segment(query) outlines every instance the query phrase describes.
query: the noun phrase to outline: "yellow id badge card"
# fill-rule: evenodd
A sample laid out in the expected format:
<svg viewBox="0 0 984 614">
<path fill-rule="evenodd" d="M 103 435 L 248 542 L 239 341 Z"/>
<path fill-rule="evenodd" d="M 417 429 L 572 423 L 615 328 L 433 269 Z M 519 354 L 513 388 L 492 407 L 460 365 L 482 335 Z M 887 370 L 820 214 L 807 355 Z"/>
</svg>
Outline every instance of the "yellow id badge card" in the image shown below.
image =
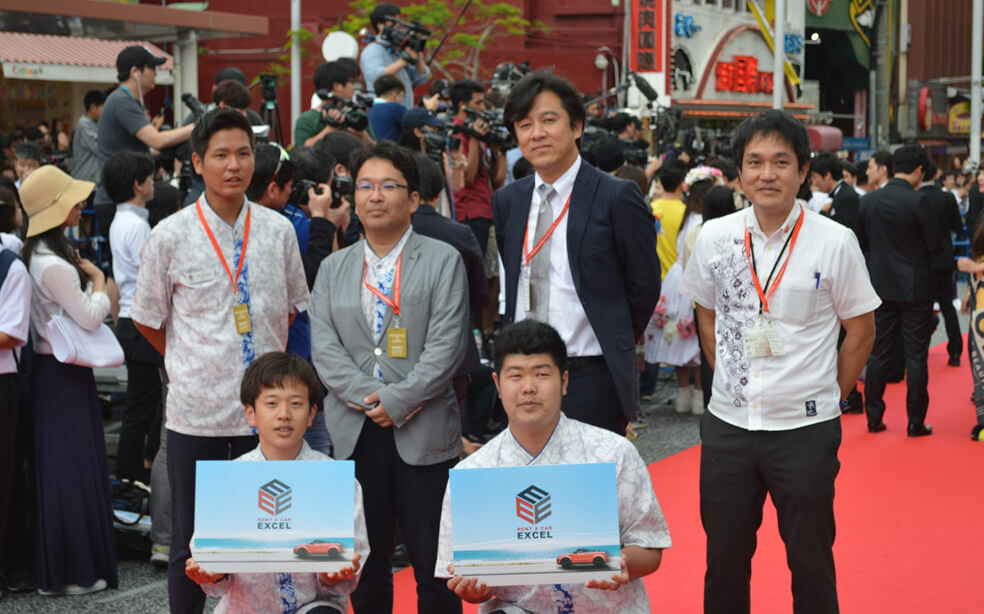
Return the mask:
<svg viewBox="0 0 984 614">
<path fill-rule="evenodd" d="M 387 331 L 387 355 L 392 358 L 407 358 L 407 333 L 405 328 L 389 328 Z"/>
<path fill-rule="evenodd" d="M 245 304 L 240 304 L 233 307 L 233 312 L 237 333 L 242 334 L 251 333 L 251 325 L 248 306 Z"/>
</svg>

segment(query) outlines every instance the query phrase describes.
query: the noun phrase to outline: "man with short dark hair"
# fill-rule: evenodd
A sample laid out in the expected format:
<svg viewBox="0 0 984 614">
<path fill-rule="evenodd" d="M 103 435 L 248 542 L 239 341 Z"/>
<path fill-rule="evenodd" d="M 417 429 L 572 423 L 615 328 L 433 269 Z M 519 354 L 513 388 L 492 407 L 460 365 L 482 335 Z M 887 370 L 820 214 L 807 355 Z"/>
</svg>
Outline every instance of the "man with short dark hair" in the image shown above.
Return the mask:
<svg viewBox="0 0 984 614">
<path fill-rule="evenodd" d="M 394 48 L 384 43 L 379 36 L 387 25 L 392 24 L 392 19 L 400 17 L 400 8 L 393 3 L 381 3 L 375 6 L 370 16 L 370 26 L 376 37 L 361 51 L 360 64 L 369 93 L 374 93 L 375 81 L 384 74 L 398 77 L 404 85 L 404 93 L 401 102 L 408 109 L 414 107 L 413 87 L 427 82 L 430 75 L 430 70 L 426 63 L 424 53 L 419 53 L 407 47 Z"/>
<path fill-rule="evenodd" d="M 908 432 L 909 437 L 929 435 L 933 431 L 925 422 L 929 402 L 927 358 L 934 322 L 932 311 L 936 285 L 932 270 L 932 261 L 942 249 L 939 226 L 928 197 L 915 189 L 922 181 L 923 170 L 929 167 L 929 156 L 920 145 L 907 145 L 896 150 L 892 156 L 894 175 L 885 186 L 862 196 L 859 220 L 860 248 L 865 252 L 872 283 L 883 303 L 875 312 L 877 335 L 868 363 L 865 384 L 865 405 L 870 433 L 885 431 L 883 394 L 898 342 L 901 338 L 906 372 Z"/>
<path fill-rule="evenodd" d="M 144 46 L 132 45 L 119 52 L 116 63 L 118 73 L 119 87 L 107 96 L 98 125 L 98 149 L 100 169 L 107 159 L 119 151 L 147 152 L 149 148 L 162 150 L 186 141 L 191 134 L 193 126 L 189 125 L 171 130 L 159 131 L 147 118 L 142 99 L 156 86 L 156 69 L 165 63 L 165 58 L 155 56 Z M 93 198 L 100 232 L 108 232 L 113 214 L 113 202 L 106 192 L 105 187 L 99 184 Z"/>
<path fill-rule="evenodd" d="M 105 98 L 101 90 L 91 90 L 86 93 L 83 101 L 85 110 L 77 123 L 73 134 L 71 176 L 76 179 L 90 181 L 96 184 L 99 180 L 100 167 L 98 155 L 98 128 L 97 123 L 103 108 Z"/>
<path fill-rule="evenodd" d="M 163 356 L 170 380 L 166 402 L 167 472 L 171 490 L 172 534 L 168 575 L 171 612 L 202 612 L 205 598 L 199 587 L 185 576 L 185 562 L 190 554 L 189 544 L 194 528 L 195 461 L 232 459 L 256 447 L 256 440 L 242 414 L 238 388 L 245 368 L 260 354 L 285 349 L 289 323 L 294 313 L 307 309 L 308 292 L 294 230 L 280 214 L 251 202 L 244 196 L 253 174 L 255 139 L 249 122 L 240 112 L 220 108 L 206 113 L 195 124 L 191 139 L 194 169 L 204 178 L 205 192 L 198 202 L 160 221 L 143 246 L 131 314 L 137 328 Z"/>
<path fill-rule="evenodd" d="M 333 119 L 337 121 L 341 119 L 338 111 L 330 108 L 331 103 L 323 100 L 320 105 L 306 111 L 296 118 L 294 140 L 295 145 L 314 146 L 325 135 L 340 128 L 327 121 L 327 115 L 331 114 Z M 338 61 L 320 64 L 314 72 L 314 83 L 316 92 L 326 91 L 343 100 L 351 100 L 358 80 L 345 65 Z"/>
<path fill-rule="evenodd" d="M 374 84 L 376 99 L 367 114 L 373 134 L 376 140 L 389 140 L 395 142 L 399 142 L 402 129 L 402 119 L 408 108 L 401 103 L 405 86 L 396 76 L 384 74 L 377 79 Z"/>
<path fill-rule="evenodd" d="M 839 159 L 833 153 L 825 152 L 816 155 L 810 162 L 810 173 L 815 186 L 828 195 L 833 200 L 821 206 L 820 214 L 827 216 L 841 224 L 856 231 L 859 202 L 858 196 L 843 178 L 843 168 Z"/>
<path fill-rule="evenodd" d="M 884 151 L 879 151 L 872 155 L 867 165 L 867 178 L 868 192 L 884 187 L 893 176 L 893 156 L 890 152 Z"/>
<path fill-rule="evenodd" d="M 14 165 L 17 177 L 15 184 L 19 190 L 23 181 L 32 173 L 40 167 L 40 161 L 44 154 L 41 146 L 36 143 L 30 141 L 26 141 L 16 145 Z"/>
<path fill-rule="evenodd" d="M 562 404 L 565 415 L 624 435 L 626 425 L 636 418 L 639 404 L 639 386 L 634 345 L 644 331 L 660 296 L 660 270 L 654 219 L 636 183 L 609 176 L 583 161 L 578 150 L 586 116 L 580 94 L 569 81 L 545 71 L 527 74 L 512 89 L 505 103 L 504 121 L 536 173 L 497 191 L 494 196 L 495 234 L 503 265 L 502 274 L 506 299 L 504 323 L 532 318 L 553 325 L 565 341 L 571 364 L 569 391 Z"/>
<path fill-rule="evenodd" d="M 419 204 L 418 173 L 410 152 L 384 140 L 356 153 L 350 162 L 355 179 L 355 206 L 367 238 L 329 256 L 321 266 L 313 291 L 311 310 L 313 362 L 329 392 L 324 400 L 326 425 L 338 458 L 351 458 L 366 498 L 366 520 L 371 551 L 351 601 L 356 614 L 391 613 L 393 606 L 392 556 L 396 525 L 401 527 L 417 586 L 417 611 L 432 614 L 461 613 L 461 602 L 441 581 L 433 577 L 441 504 L 449 470 L 461 453 L 459 414 L 451 381 L 465 352 L 468 310 L 465 273 L 459 253 L 450 245 L 414 233 L 410 217 Z"/>
<path fill-rule="evenodd" d="M 232 108 L 246 115 L 251 102 L 249 90 L 242 84 L 234 80 L 228 79 L 217 84 L 212 93 L 212 102 L 215 108 Z"/>
<path fill-rule="evenodd" d="M 847 228 L 796 204 L 796 195 L 807 174 L 811 147 L 805 126 L 786 112 L 771 110 L 741 122 L 732 135 L 732 145 L 743 188 L 753 207 L 704 223 L 686 269 L 679 291 L 696 303 L 701 344 L 714 372 L 712 397 L 701 422 L 700 515 L 707 539 L 704 614 L 747 614 L 750 610 L 751 565 L 767 493 L 773 502 L 791 576 L 794 614 L 839 612 L 833 548 L 835 535 L 834 488 L 840 465 L 837 455 L 841 440 L 841 409 L 862 368 L 875 334 L 872 312 L 880 301 L 871 286 L 854 233 Z M 839 327 L 847 330 L 843 344 L 837 349 Z"/>
</svg>

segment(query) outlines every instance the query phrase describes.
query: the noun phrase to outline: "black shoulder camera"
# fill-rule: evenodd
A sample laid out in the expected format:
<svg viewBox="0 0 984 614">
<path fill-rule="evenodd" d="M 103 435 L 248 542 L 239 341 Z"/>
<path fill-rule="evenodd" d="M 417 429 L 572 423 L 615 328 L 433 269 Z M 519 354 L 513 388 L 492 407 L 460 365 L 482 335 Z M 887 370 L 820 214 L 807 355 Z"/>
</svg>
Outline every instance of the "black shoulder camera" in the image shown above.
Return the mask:
<svg viewBox="0 0 984 614">
<path fill-rule="evenodd" d="M 354 191 L 354 179 L 349 176 L 335 174 L 330 184 L 332 199 L 331 209 L 341 206 L 343 198 L 351 195 Z M 309 202 L 309 191 L 312 187 L 317 195 L 323 194 L 323 189 L 315 182 L 309 179 L 301 179 L 294 182 L 293 187 L 287 202 L 297 205 L 307 205 Z"/>
<path fill-rule="evenodd" d="M 351 100 L 347 100 L 325 89 L 320 89 L 315 94 L 322 100 L 321 113 L 323 123 L 335 127 L 348 128 L 358 131 L 364 131 L 368 126 L 368 118 L 366 112 L 372 104 L 371 96 L 364 94 L 356 93 Z M 341 120 L 337 119 L 330 114 L 329 110 L 336 110 L 341 116 Z"/>
<path fill-rule="evenodd" d="M 503 117 L 503 109 L 499 108 L 485 111 L 480 111 L 467 107 L 463 107 L 469 117 L 465 124 L 465 132 L 470 136 L 480 140 L 488 144 L 496 144 L 506 149 L 510 145 L 511 137 L 508 130 L 505 125 Z M 488 125 L 489 129 L 487 133 L 483 135 L 474 130 L 473 125 L 476 119 L 481 119 Z"/>
<path fill-rule="evenodd" d="M 418 53 L 422 52 L 431 33 L 420 21 L 405 22 L 395 18 L 388 18 L 391 23 L 383 27 L 376 40 L 391 50 L 391 53 L 399 53 L 407 49 L 411 49 Z M 412 61 L 411 59 L 404 57 L 405 60 Z"/>
</svg>

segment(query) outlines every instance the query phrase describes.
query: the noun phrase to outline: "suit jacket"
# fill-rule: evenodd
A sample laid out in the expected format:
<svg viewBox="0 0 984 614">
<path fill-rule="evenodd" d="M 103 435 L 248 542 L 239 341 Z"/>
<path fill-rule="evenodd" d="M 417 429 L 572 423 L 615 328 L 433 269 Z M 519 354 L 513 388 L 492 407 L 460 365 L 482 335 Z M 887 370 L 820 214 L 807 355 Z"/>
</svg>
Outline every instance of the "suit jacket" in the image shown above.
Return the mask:
<svg viewBox="0 0 984 614">
<path fill-rule="evenodd" d="M 966 229 L 968 238 L 972 240 L 975 232 L 982 218 L 982 213 L 984 213 L 984 194 L 981 193 L 976 183 L 974 181 L 974 185 L 968 190 L 968 210 L 966 216 Z"/>
<path fill-rule="evenodd" d="M 484 258 L 478 242 L 472 230 L 466 225 L 443 216 L 433 206 L 421 203 L 412 217 L 412 226 L 419 234 L 445 242 L 457 249 L 462 258 L 467 276 L 471 314 L 481 313 L 489 302 L 489 287 Z M 457 375 L 466 375 L 481 368 L 480 357 L 474 336 L 469 328 L 466 332 L 466 355 Z"/>
<path fill-rule="evenodd" d="M 940 233 L 941 244 L 942 248 L 933 260 L 933 270 L 938 271 L 951 271 L 955 266 L 952 233 L 962 233 L 963 225 L 955 196 L 951 192 L 945 191 L 934 184 L 922 186 L 919 191 L 926 195 L 934 213 Z"/>
<path fill-rule="evenodd" d="M 638 373 L 634 347 L 646 327 L 660 296 L 660 268 L 654 219 L 636 184 L 604 173 L 582 160 L 573 187 L 568 215 L 566 240 L 574 285 L 590 324 L 601 346 L 606 364 L 617 389 L 622 413 L 629 420 L 634 419 L 639 403 Z M 517 293 L 523 249 L 522 244 L 528 220 L 535 178 L 530 175 L 495 192 L 493 200 L 496 240 L 503 265 L 506 300 L 505 324 L 513 321 L 517 302 Z"/>
<path fill-rule="evenodd" d="M 857 193 L 850 185 L 841 180 L 830 194 L 833 200 L 828 212 L 822 214 L 828 216 L 835 221 L 854 230 L 857 235 L 857 224 L 859 209 L 859 197 Z"/>
<path fill-rule="evenodd" d="M 464 355 L 468 315 L 466 279 L 460 255 L 452 246 L 413 232 L 404 245 L 401 282 L 401 326 L 407 330 L 407 358 L 389 358 L 386 352 L 386 333 L 376 345 L 361 306 L 365 256 L 363 240 L 333 254 L 324 261 L 316 279 L 310 307 L 313 363 L 328 391 L 324 403 L 326 425 L 339 459 L 352 456 L 366 418 L 362 412 L 347 407 L 348 402 L 362 403 L 363 398 L 376 391 L 385 410 L 394 423 L 394 439 L 400 457 L 410 465 L 430 465 L 460 456 L 460 418 L 451 380 Z M 383 375 L 383 383 L 370 374 L 377 359 Z M 392 314 L 388 308 L 383 330 L 389 329 Z M 408 421 L 407 415 L 419 405 L 423 409 Z"/>
<path fill-rule="evenodd" d="M 859 242 L 865 254 L 872 283 L 882 301 L 911 302 L 933 302 L 935 284 L 932 269 L 932 258 L 942 250 L 940 234 L 935 214 L 926 195 L 916 190 L 905 180 L 893 178 L 885 186 L 862 196 L 859 218 Z"/>
</svg>

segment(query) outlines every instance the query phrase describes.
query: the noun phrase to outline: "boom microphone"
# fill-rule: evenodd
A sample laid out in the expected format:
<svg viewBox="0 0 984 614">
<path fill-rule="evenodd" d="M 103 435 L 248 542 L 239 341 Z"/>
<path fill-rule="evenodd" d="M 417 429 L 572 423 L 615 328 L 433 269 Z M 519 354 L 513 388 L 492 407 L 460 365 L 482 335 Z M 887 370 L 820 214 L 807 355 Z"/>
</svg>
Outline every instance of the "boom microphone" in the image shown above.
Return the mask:
<svg viewBox="0 0 984 614">
<path fill-rule="evenodd" d="M 659 96 L 658 94 L 648 81 L 637 74 L 629 72 L 635 85 L 646 98 L 650 102 L 654 102 L 658 100 Z"/>
<path fill-rule="evenodd" d="M 195 97 L 190 93 L 185 92 L 181 97 L 183 103 L 189 108 L 196 119 L 206 113 L 206 110 L 203 104 Z"/>
</svg>

